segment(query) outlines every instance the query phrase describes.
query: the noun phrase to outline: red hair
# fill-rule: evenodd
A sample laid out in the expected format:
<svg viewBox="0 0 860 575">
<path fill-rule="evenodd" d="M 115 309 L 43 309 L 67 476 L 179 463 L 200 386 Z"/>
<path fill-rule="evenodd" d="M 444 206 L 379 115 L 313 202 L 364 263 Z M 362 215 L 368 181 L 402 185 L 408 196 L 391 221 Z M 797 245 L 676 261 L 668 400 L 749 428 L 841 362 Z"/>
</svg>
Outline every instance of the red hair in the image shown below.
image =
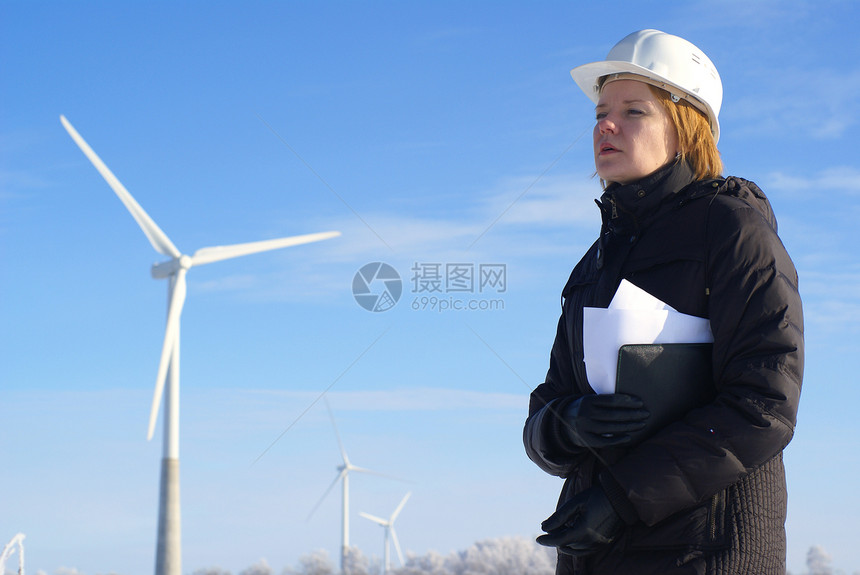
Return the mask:
<svg viewBox="0 0 860 575">
<path fill-rule="evenodd" d="M 689 163 L 697 180 L 720 178 L 723 170 L 723 164 L 707 118 L 702 112 L 685 100 L 675 102 L 667 91 L 649 84 L 649 88 L 667 112 L 676 130 L 681 157 Z"/>
</svg>

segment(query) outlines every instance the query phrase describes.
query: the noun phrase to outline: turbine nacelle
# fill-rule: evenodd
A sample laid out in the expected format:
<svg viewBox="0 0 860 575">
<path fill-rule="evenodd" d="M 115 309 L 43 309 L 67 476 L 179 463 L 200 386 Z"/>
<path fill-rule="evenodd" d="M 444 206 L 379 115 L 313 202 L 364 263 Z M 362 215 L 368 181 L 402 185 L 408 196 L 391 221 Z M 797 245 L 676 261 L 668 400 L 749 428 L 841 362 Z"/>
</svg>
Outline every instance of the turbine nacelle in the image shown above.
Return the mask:
<svg viewBox="0 0 860 575">
<path fill-rule="evenodd" d="M 181 269 L 187 270 L 191 268 L 193 264 L 193 258 L 187 255 L 182 255 L 179 257 L 167 261 L 154 263 L 151 268 L 151 276 L 155 279 L 166 279 L 175 274 Z"/>
</svg>

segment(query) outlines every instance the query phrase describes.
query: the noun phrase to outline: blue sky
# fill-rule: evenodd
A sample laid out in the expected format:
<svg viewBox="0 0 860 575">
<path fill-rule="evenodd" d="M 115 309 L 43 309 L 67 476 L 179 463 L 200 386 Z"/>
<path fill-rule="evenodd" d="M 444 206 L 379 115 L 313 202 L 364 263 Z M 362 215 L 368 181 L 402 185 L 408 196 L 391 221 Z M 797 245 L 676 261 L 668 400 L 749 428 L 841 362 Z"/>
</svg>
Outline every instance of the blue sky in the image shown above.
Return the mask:
<svg viewBox="0 0 860 575">
<path fill-rule="evenodd" d="M 1 542 L 24 531 L 28 570 L 139 575 L 153 570 L 160 438 L 145 442 L 146 425 L 164 328 L 166 285 L 150 279 L 148 266 L 159 259 L 129 214 L 61 127 L 59 114 L 67 117 L 181 251 L 335 229 L 341 238 L 191 269 L 182 321 L 182 488 L 184 571 L 217 565 L 237 572 L 264 557 L 277 571 L 317 548 L 338 555 L 340 502 L 336 491 L 306 520 L 340 463 L 336 439 L 320 396 L 325 390 L 352 462 L 408 481 L 358 475 L 352 482 L 352 542 L 369 555 L 382 555 L 382 530 L 357 512 L 387 517 L 407 491 L 414 492 L 396 523 L 402 547 L 416 553 L 461 549 L 482 538 L 536 534 L 555 501 L 561 481 L 546 476 L 524 457 L 520 436 L 530 390 L 545 374 L 565 279 L 599 228 L 589 137 L 594 110 L 567 74 L 572 66 L 602 58 L 616 41 L 635 29 L 656 28 L 688 38 L 712 57 L 724 81 L 720 147 L 729 173 L 757 181 L 772 200 L 783 239 L 800 271 L 808 342 L 806 375 L 797 433 L 785 456 L 789 477 L 789 569 L 800 573 L 808 547 L 821 543 L 844 571 L 860 570 L 856 407 L 860 264 L 855 248 L 860 217 L 860 169 L 857 146 L 860 45 L 852 27 L 860 12 L 853 1 L 719 1 L 682 3 L 464 2 L 1 2 L 0 9 L 0 362 Z M 493 311 L 427 310 L 412 281 L 414 264 L 504 264 L 506 291 L 437 294 L 446 301 L 497 302 Z M 369 262 L 386 262 L 401 274 L 404 292 L 394 309 L 374 314 L 358 306 L 351 293 L 354 273 Z"/>
</svg>

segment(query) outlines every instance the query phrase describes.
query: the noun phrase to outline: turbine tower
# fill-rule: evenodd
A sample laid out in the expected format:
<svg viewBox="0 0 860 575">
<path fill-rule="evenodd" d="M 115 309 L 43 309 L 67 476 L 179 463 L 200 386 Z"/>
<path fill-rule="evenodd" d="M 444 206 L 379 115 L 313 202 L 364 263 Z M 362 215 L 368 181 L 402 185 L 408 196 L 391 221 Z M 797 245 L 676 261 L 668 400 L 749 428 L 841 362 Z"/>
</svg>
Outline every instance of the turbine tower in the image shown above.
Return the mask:
<svg viewBox="0 0 860 575">
<path fill-rule="evenodd" d="M 383 519 L 363 512 L 360 513 L 361 516 L 377 523 L 384 528 L 384 567 L 383 574 L 388 573 L 390 569 L 390 546 L 389 541 L 393 540 L 397 552 L 401 567 L 405 564 L 402 553 L 393 524 L 412 492 L 406 494 L 388 520 Z"/>
<path fill-rule="evenodd" d="M 151 274 L 154 279 L 168 279 L 168 309 L 165 333 L 149 420 L 147 440 L 152 438 L 162 398 L 166 387 L 164 438 L 160 480 L 159 512 L 156 553 L 155 575 L 181 575 L 181 537 L 179 487 L 179 401 L 180 317 L 186 296 L 186 273 L 191 267 L 265 251 L 319 241 L 338 236 L 340 232 L 327 232 L 224 246 L 207 247 L 198 250 L 191 256 L 181 253 L 83 139 L 65 117 L 60 115 L 61 123 L 77 145 L 104 178 L 131 214 L 156 251 L 171 259 L 152 265 Z"/>
<path fill-rule="evenodd" d="M 390 476 L 353 465 L 349 460 L 338 431 L 334 417 L 327 401 L 326 406 L 328 410 L 342 456 L 343 464 L 337 467 L 338 474 L 309 514 L 309 519 L 338 482 L 342 481 L 342 521 L 341 530 L 342 540 L 340 556 L 340 569 L 342 575 L 346 575 L 346 562 L 349 546 L 349 472 L 357 472 L 371 474 L 386 477 Z"/>
</svg>

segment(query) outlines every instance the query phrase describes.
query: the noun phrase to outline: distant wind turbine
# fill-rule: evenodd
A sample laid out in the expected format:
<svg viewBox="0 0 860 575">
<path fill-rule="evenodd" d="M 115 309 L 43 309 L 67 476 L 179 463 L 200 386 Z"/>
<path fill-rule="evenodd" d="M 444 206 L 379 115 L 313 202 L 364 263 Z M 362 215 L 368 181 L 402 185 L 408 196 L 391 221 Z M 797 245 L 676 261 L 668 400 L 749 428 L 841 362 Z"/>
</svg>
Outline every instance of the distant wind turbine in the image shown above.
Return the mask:
<svg viewBox="0 0 860 575">
<path fill-rule="evenodd" d="M 412 493 L 410 492 L 405 495 L 395 510 L 387 520 L 362 512 L 359 514 L 362 516 L 381 525 L 384 529 L 384 568 L 383 573 L 388 573 L 390 569 L 390 550 L 389 539 L 393 540 L 397 552 L 401 567 L 405 564 L 394 526 L 394 522 Z"/>
<path fill-rule="evenodd" d="M 181 575 L 181 543 L 179 485 L 179 395 L 180 317 L 186 296 L 186 273 L 191 267 L 256 253 L 323 240 L 338 236 L 341 232 L 326 232 L 232 245 L 201 248 L 189 256 L 180 252 L 78 133 L 65 117 L 60 115 L 61 123 L 78 146 L 104 178 L 131 214 L 157 252 L 169 257 L 169 260 L 151 265 L 151 276 L 156 279 L 168 279 L 168 311 L 165 333 L 149 420 L 147 440 L 152 438 L 165 386 L 168 388 L 165 411 L 163 454 L 161 466 L 159 516 L 156 555 L 156 575 Z"/>
<path fill-rule="evenodd" d="M 354 465 L 350 462 L 340 437 L 333 414 L 327 402 L 326 406 L 331 420 L 342 456 L 343 464 L 337 467 L 338 474 L 308 515 L 309 519 L 338 482 L 342 481 L 342 541 L 340 557 L 340 569 L 342 574 L 346 574 L 346 561 L 349 545 L 349 476 L 350 472 L 366 473 L 390 478 L 390 476 Z"/>
<path fill-rule="evenodd" d="M 18 575 L 24 575 L 24 552 L 23 541 L 26 536 L 22 533 L 17 533 L 3 549 L 0 553 L 0 575 L 6 574 L 5 566 L 7 561 L 15 551 L 16 545 L 19 552 L 19 564 Z"/>
</svg>

